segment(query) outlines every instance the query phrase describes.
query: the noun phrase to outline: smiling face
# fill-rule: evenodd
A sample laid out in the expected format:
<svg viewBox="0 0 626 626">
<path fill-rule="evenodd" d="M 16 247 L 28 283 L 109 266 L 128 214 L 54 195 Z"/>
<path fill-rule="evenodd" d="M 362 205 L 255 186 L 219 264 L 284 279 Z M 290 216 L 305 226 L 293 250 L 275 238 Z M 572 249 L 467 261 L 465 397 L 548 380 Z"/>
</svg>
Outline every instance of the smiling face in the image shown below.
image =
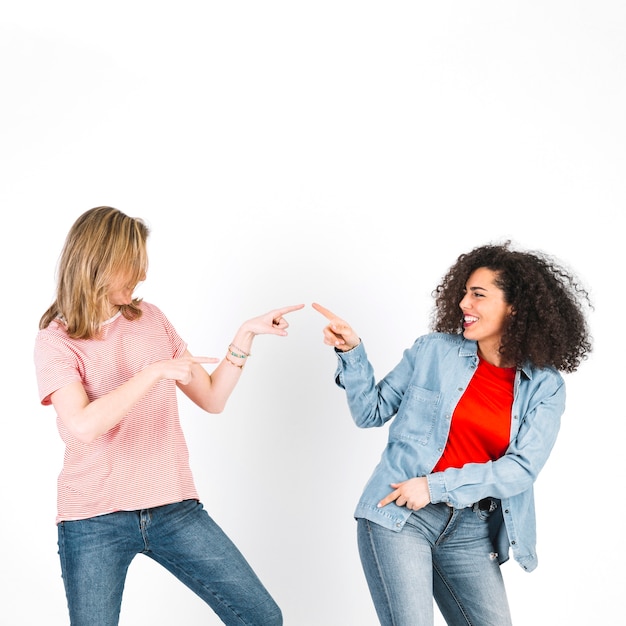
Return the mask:
<svg viewBox="0 0 626 626">
<path fill-rule="evenodd" d="M 468 279 L 465 289 L 465 294 L 459 304 L 464 316 L 463 327 L 463 334 L 466 339 L 477 341 L 480 355 L 487 361 L 498 366 L 502 366 L 499 350 L 505 322 L 512 313 L 512 306 L 506 302 L 503 290 L 496 285 L 497 272 L 481 267 L 474 271 Z"/>
</svg>

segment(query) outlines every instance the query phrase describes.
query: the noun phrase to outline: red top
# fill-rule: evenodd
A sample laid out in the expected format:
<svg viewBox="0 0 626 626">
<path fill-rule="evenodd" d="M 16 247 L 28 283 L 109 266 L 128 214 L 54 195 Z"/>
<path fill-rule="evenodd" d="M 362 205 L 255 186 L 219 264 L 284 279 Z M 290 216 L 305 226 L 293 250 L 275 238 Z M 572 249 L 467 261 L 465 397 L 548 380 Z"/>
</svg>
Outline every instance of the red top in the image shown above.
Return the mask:
<svg viewBox="0 0 626 626">
<path fill-rule="evenodd" d="M 444 452 L 432 472 L 442 471 L 450 467 L 459 468 L 468 463 L 482 463 L 499 458 L 504 455 L 508 447 L 510 437 L 511 415 L 516 368 L 500 368 L 480 359 L 477 370 L 460 400 L 453 414 L 450 431 Z"/>
</svg>

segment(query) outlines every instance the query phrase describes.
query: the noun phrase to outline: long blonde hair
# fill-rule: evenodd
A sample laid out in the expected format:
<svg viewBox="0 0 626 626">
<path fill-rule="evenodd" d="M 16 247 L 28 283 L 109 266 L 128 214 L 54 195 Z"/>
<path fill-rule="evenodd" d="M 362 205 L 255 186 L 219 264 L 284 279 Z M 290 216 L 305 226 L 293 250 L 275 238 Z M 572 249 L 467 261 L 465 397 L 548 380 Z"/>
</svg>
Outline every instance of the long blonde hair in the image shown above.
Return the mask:
<svg viewBox="0 0 626 626">
<path fill-rule="evenodd" d="M 75 222 L 68 233 L 58 264 L 56 299 L 40 319 L 39 329 L 46 328 L 55 318 L 61 318 L 70 337 L 78 339 L 97 338 L 103 321 L 107 319 L 109 312 L 108 291 L 113 281 L 122 276 L 128 279 L 129 284 L 135 284 L 145 279 L 148 264 L 147 249 L 148 227 L 141 219 L 129 217 L 117 209 L 105 205 L 85 211 Z M 134 299 L 131 303 L 120 307 L 121 314 L 130 321 L 141 317 L 140 299 Z"/>
</svg>

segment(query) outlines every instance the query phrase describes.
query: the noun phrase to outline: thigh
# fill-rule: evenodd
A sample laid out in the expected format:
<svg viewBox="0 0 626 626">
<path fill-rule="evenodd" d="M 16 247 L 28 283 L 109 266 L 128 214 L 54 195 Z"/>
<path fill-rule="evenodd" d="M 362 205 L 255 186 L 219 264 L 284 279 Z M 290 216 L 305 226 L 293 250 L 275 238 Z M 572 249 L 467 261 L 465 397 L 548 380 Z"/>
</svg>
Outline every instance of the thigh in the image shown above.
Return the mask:
<svg viewBox="0 0 626 626">
<path fill-rule="evenodd" d="M 438 605 L 449 626 L 507 626 L 511 624 L 511 620 L 506 592 L 500 568 L 489 537 L 486 513 L 469 509 L 457 510 L 458 519 L 448 534 L 442 537 L 435 547 L 433 553 L 434 579 L 434 595 Z"/>
<path fill-rule="evenodd" d="M 129 564 L 142 546 L 137 528 L 136 517 L 133 522 L 131 513 L 114 513 L 83 520 L 61 522 L 58 526 L 58 541 L 59 553 L 70 618 L 72 626 L 114 626 L 118 624 L 123 590 Z"/>
<path fill-rule="evenodd" d="M 434 619 L 432 577 L 432 560 L 431 539 L 418 528 L 406 524 L 400 532 L 392 531 L 365 519 L 358 519 L 358 546 L 363 568 L 381 626 L 432 626 Z"/>
<path fill-rule="evenodd" d="M 206 512 L 201 503 L 195 500 L 187 501 L 150 510 L 150 522 L 145 529 L 148 548 L 146 554 L 161 564 L 212 607 L 225 624 L 243 626 L 279 626 L 283 623 L 281 611 L 246 560 L 234 544 Z"/>
</svg>

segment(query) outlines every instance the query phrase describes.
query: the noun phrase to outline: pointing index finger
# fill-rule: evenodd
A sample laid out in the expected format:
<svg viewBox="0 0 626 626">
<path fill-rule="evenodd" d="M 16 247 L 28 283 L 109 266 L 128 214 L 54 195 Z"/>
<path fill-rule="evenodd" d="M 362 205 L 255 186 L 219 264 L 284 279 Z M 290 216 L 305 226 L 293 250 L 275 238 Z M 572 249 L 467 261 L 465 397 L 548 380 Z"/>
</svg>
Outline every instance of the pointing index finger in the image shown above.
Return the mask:
<svg viewBox="0 0 626 626">
<path fill-rule="evenodd" d="M 312 307 L 317 311 L 327 318 L 329 320 L 336 320 L 338 319 L 336 315 L 332 313 L 332 312 L 321 305 L 317 303 L 312 303 Z"/>
<path fill-rule="evenodd" d="M 208 364 L 206 363 L 216 363 L 220 361 L 220 359 L 212 357 L 195 356 L 190 358 L 193 363 L 203 364 L 202 363 Z"/>
<path fill-rule="evenodd" d="M 299 304 L 297 305 L 287 306 L 280 309 L 279 308 L 280 315 L 284 315 L 291 312 L 302 309 L 305 305 L 303 304 Z"/>
<path fill-rule="evenodd" d="M 400 494 L 398 489 L 395 489 L 394 491 L 389 494 L 378 503 L 376 507 L 381 508 L 389 504 L 394 501 L 398 498 Z"/>
</svg>

